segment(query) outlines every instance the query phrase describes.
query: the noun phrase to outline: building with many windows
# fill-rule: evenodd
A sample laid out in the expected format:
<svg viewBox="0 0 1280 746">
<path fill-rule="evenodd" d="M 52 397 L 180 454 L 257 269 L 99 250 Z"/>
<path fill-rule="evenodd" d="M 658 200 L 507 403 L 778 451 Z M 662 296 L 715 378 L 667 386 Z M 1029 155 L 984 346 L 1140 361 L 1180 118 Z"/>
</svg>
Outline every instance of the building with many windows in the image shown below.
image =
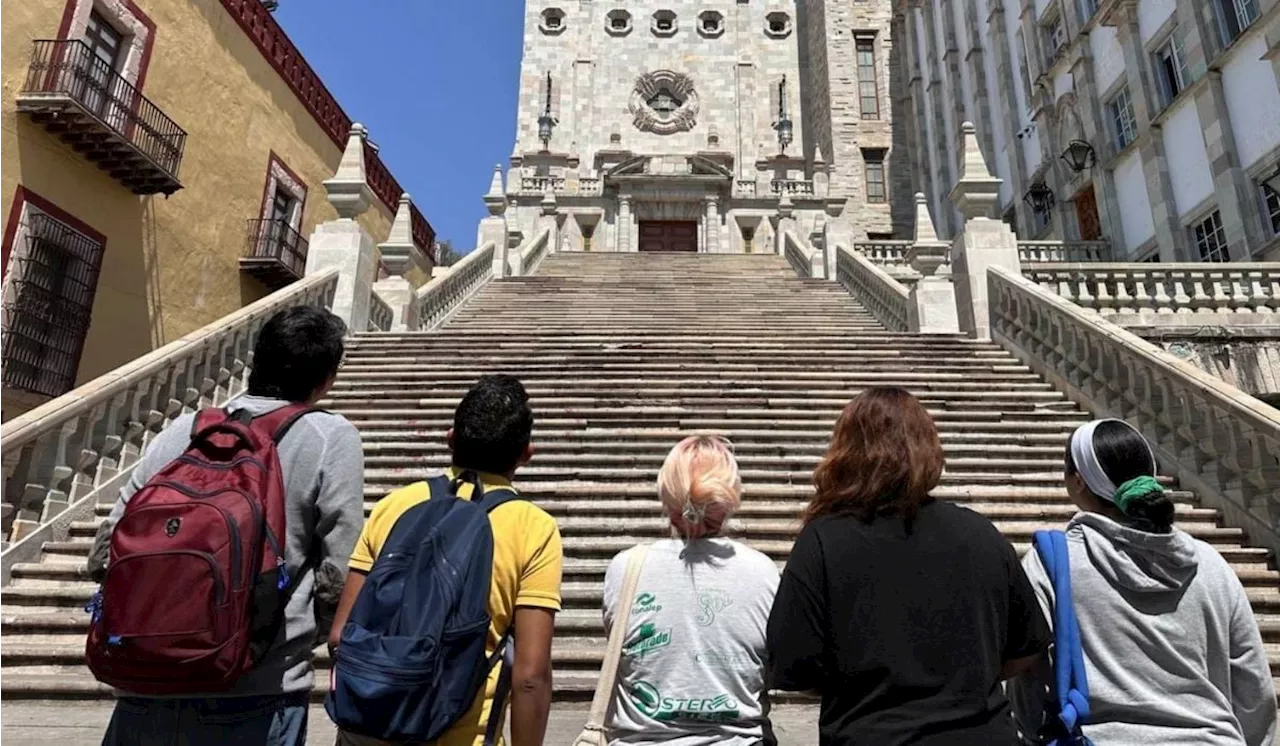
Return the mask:
<svg viewBox="0 0 1280 746">
<path fill-rule="evenodd" d="M 2 171 L 0 197 L 6 210 L 3 237 L 3 414 L 6 419 L 220 318 L 303 275 L 307 259 L 307 238 L 315 224 L 337 217 L 321 187 L 339 163 L 353 123 L 259 0 L 59 0 L 6 6 L 3 34 Z M 364 153 L 376 204 L 360 219 L 374 236 L 385 237 L 403 191 L 367 138 Z M 424 257 L 416 280 L 428 277 L 433 231 L 415 208 L 412 234 Z"/>
<path fill-rule="evenodd" d="M 1003 181 L 1001 196 L 1005 218 L 1026 238 L 1108 239 L 1114 260 L 1231 261 L 1280 259 L 1280 2 L 1273 0 L 1023 0 L 897 0 L 893 35 L 904 43 L 899 73 L 905 80 L 897 114 L 908 122 L 915 183 L 928 197 L 941 232 L 954 233 L 958 218 L 946 198 L 959 173 L 959 122 L 974 121 L 984 153 Z"/>
</svg>

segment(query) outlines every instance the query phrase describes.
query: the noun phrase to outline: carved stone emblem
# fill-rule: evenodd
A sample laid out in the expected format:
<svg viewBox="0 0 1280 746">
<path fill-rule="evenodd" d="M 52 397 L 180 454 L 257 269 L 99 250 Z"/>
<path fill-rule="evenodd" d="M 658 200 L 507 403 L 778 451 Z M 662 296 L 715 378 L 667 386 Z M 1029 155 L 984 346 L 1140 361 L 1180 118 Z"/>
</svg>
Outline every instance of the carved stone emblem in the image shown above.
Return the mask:
<svg viewBox="0 0 1280 746">
<path fill-rule="evenodd" d="M 699 109 L 699 100 L 691 79 L 686 75 L 668 70 L 659 70 L 639 75 L 630 99 L 630 108 L 635 126 L 640 130 L 664 135 L 693 129 Z"/>
</svg>

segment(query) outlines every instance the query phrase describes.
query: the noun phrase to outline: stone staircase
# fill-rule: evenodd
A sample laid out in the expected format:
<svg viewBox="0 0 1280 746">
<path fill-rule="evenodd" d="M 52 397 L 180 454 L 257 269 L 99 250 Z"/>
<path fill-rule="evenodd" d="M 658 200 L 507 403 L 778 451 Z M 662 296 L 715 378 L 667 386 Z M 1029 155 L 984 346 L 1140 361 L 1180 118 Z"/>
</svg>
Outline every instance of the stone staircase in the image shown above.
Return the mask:
<svg viewBox="0 0 1280 746">
<path fill-rule="evenodd" d="M 448 463 L 443 438 L 460 395 L 484 371 L 515 373 L 526 383 L 535 407 L 537 458 L 517 476 L 517 485 L 558 519 L 565 543 L 564 612 L 557 617 L 555 685 L 559 699 L 589 698 L 603 653 L 600 600 L 603 571 L 616 551 L 665 534 L 654 487 L 658 468 L 670 447 L 689 432 L 719 432 L 733 439 L 747 493 L 731 530 L 783 563 L 812 477 L 838 412 L 854 393 L 873 384 L 901 384 L 921 397 L 938 421 L 948 460 L 939 495 L 987 514 L 1023 552 L 1034 529 L 1062 526 L 1074 512 L 1062 486 L 1062 454 L 1067 435 L 1089 416 L 995 344 L 960 338 L 889 333 L 837 284 L 800 278 L 777 256 L 562 254 L 547 257 L 533 276 L 491 282 L 438 332 L 359 335 L 327 406 L 353 420 L 365 436 L 367 508 L 383 494 Z M 84 560 L 97 523 L 74 524 L 69 541 L 46 544 L 41 562 L 14 566 L 12 586 L 4 589 L 0 695 L 6 698 L 107 697 L 81 663 L 91 585 L 84 577 Z M 1267 552 L 1247 547 L 1241 530 L 1222 526 L 1218 512 L 1200 506 L 1193 495 L 1174 488 L 1180 526 L 1216 546 L 1237 570 L 1255 607 L 1276 674 L 1280 674 L 1280 575 L 1269 568 Z M 323 649 L 317 651 L 321 668 L 329 665 Z"/>
</svg>

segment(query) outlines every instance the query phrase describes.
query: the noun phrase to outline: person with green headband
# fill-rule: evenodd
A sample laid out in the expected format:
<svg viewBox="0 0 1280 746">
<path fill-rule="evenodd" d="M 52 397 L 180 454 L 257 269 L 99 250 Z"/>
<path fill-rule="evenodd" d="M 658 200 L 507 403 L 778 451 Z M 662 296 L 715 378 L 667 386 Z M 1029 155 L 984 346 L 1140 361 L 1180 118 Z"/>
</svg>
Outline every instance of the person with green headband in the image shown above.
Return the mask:
<svg viewBox="0 0 1280 746">
<path fill-rule="evenodd" d="M 1276 693 L 1259 629 L 1240 579 L 1216 549 L 1174 526 L 1175 504 L 1156 477 L 1157 461 L 1149 443 L 1135 428 L 1120 420 L 1096 420 L 1077 428 L 1066 451 L 1066 492 L 1079 511 L 1065 527 L 1072 597 L 1088 683 L 1089 717 L 1082 732 L 1098 746 L 1260 746 L 1273 743 L 1276 732 Z M 1021 732 L 1034 736 L 1053 710 L 1052 669 L 1047 656 L 1032 672 L 1010 682 L 1009 691 Z M 1025 554 L 1022 563 L 1050 625 L 1053 621 L 1054 587 L 1037 551 Z"/>
</svg>

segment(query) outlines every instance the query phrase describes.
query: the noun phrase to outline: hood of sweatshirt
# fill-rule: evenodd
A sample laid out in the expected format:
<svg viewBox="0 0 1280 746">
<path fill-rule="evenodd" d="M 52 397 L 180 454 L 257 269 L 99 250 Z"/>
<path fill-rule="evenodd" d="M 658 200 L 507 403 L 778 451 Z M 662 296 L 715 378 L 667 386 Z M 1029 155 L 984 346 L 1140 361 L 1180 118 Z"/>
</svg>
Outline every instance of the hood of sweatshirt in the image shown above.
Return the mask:
<svg viewBox="0 0 1280 746">
<path fill-rule="evenodd" d="M 1098 572 L 1112 584 L 1135 592 L 1156 593 L 1179 591 L 1194 578 L 1197 568 L 1196 549 L 1190 536 L 1176 528 L 1168 534 L 1154 534 L 1127 527 L 1098 514 L 1081 512 L 1068 523 L 1067 532 L 1082 537 L 1091 562 Z"/>
</svg>

